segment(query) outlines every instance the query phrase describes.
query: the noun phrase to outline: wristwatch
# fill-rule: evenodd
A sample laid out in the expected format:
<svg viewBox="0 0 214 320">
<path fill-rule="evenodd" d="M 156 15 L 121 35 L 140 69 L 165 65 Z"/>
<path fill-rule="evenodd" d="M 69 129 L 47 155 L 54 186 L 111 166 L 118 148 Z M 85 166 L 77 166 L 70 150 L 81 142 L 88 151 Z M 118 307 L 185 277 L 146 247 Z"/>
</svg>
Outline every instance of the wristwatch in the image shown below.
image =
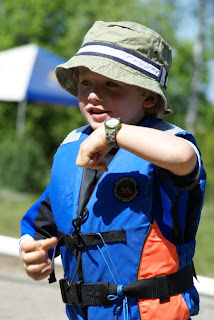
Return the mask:
<svg viewBox="0 0 214 320">
<path fill-rule="evenodd" d="M 118 146 L 116 142 L 116 135 L 121 126 L 121 119 L 119 118 L 109 118 L 104 122 L 106 135 L 107 144 L 111 147 L 116 148 L 118 148 Z"/>
</svg>

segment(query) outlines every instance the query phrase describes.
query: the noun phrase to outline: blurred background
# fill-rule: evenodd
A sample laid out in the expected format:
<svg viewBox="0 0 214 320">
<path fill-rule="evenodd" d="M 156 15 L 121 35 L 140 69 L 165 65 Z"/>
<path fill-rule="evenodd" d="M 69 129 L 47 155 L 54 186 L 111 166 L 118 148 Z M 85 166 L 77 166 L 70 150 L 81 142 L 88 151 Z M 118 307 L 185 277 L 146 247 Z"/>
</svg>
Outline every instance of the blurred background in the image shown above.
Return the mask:
<svg viewBox="0 0 214 320">
<path fill-rule="evenodd" d="M 36 0 L 8 0 L 0 0 L 0 145 L 0 235 L 20 238 L 20 219 L 29 207 L 41 194 L 48 182 L 54 153 L 59 145 L 70 131 L 86 123 L 80 113 L 75 99 L 69 101 L 68 97 L 61 100 L 53 99 L 44 95 L 39 95 L 38 88 L 35 96 L 31 91 L 33 83 L 40 81 L 40 74 L 27 76 L 30 84 L 21 98 L 14 98 L 13 90 L 19 88 L 24 71 L 27 64 L 27 59 L 18 60 L 18 52 L 13 56 L 11 49 L 18 48 L 33 48 L 35 61 L 31 63 L 31 72 L 40 57 L 53 61 L 49 71 L 49 77 L 56 82 L 53 71 L 58 62 L 71 57 L 80 47 L 84 35 L 96 20 L 112 21 L 127 20 L 138 22 L 155 30 L 163 36 L 173 49 L 173 62 L 170 73 L 167 92 L 174 111 L 173 115 L 167 117 L 166 120 L 194 133 L 195 137 L 203 155 L 203 159 L 208 178 L 205 204 L 197 237 L 198 242 L 195 259 L 196 272 L 202 276 L 214 277 L 214 255 L 213 246 L 214 214 L 213 210 L 214 170 L 213 162 L 214 150 L 214 19 L 214 0 L 144 0 L 81 0 Z M 9 96 L 5 97 L 5 91 L 4 86 L 8 77 L 1 71 L 11 70 Z M 1 59 L 7 52 L 11 53 L 10 59 L 1 65 Z M 42 60 L 41 75 L 48 64 L 47 60 Z"/>
</svg>

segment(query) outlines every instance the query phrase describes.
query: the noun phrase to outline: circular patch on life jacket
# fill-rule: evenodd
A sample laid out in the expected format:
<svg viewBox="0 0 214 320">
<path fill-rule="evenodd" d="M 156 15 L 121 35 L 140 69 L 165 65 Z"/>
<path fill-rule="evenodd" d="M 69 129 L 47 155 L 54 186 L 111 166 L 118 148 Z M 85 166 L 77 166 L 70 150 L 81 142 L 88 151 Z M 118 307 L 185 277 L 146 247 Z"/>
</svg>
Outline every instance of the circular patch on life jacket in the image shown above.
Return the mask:
<svg viewBox="0 0 214 320">
<path fill-rule="evenodd" d="M 120 201 L 123 202 L 130 202 L 132 201 L 138 196 L 139 192 L 139 186 L 137 181 L 134 178 L 127 176 L 125 177 L 123 177 L 116 181 L 116 182 L 113 189 L 115 197 Z"/>
</svg>

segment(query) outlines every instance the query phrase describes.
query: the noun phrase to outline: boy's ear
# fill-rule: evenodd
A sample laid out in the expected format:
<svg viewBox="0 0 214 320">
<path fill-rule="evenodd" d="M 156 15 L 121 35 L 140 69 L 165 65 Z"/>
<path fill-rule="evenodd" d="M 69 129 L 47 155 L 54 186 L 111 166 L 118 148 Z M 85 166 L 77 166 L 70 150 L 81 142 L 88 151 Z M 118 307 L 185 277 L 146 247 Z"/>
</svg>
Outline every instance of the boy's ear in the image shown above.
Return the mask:
<svg viewBox="0 0 214 320">
<path fill-rule="evenodd" d="M 146 96 L 143 101 L 143 106 L 146 108 L 150 108 L 154 106 L 158 101 L 158 96 L 157 94 L 152 92 L 153 93 L 148 93 L 150 94 Z"/>
</svg>

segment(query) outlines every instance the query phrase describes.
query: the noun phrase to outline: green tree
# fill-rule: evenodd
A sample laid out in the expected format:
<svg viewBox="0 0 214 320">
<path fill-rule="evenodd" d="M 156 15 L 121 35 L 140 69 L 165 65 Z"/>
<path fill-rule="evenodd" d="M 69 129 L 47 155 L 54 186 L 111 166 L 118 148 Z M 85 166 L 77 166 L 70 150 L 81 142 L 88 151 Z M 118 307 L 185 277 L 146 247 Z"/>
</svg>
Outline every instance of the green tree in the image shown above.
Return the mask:
<svg viewBox="0 0 214 320">
<path fill-rule="evenodd" d="M 175 113 L 167 119 L 184 128 L 191 89 L 192 77 L 194 69 L 193 53 L 193 39 L 179 38 L 177 32 L 185 8 L 178 2 L 171 0 L 121 0 L 84 0 L 80 1 L 74 0 L 37 0 L 36 6 L 33 0 L 12 0 L 8 1 L 0 0 L 0 50 L 6 49 L 30 43 L 34 43 L 66 58 L 70 58 L 79 49 L 84 35 L 96 20 L 112 21 L 117 20 L 130 20 L 141 23 L 152 28 L 162 35 L 173 48 L 173 62 L 169 77 L 169 83 L 167 91 Z M 70 130 L 85 123 L 78 109 L 72 108 L 64 108 L 60 106 L 53 107 L 28 103 L 27 112 L 25 134 L 40 144 L 46 157 L 50 160 L 57 147 Z M 198 97 L 198 112 L 197 129 L 206 127 L 208 120 L 205 110 L 209 110 L 209 114 L 213 116 L 213 104 L 207 101 L 205 89 L 208 82 L 207 62 L 212 58 L 214 33 L 213 19 L 210 18 L 210 11 L 213 15 L 213 0 L 206 0 L 205 7 L 206 26 L 205 33 L 205 61 L 202 80 Z M 7 139 L 15 139 L 15 124 L 17 109 L 15 103 L 6 103 L 0 102 L 0 141 Z M 190 13 L 195 16 L 194 8 Z"/>
<path fill-rule="evenodd" d="M 171 7 L 163 3 L 158 5 L 158 1 L 152 0 L 150 4 L 142 2 L 138 0 L 129 0 L 125 2 L 121 0 L 111 0 L 107 1 L 97 0 L 83 1 L 71 0 L 55 0 L 51 2 L 46 0 L 38 0 L 36 7 L 33 0 L 26 1 L 22 0 L 16 0 L 6 1 L 0 0 L 0 6 L 1 10 L 0 23 L 1 34 L 0 49 L 2 50 L 29 43 L 35 43 L 68 58 L 76 52 L 80 46 L 84 35 L 94 22 L 96 20 L 133 20 L 161 30 L 168 35 L 168 38 L 173 38 L 173 32 L 165 32 L 174 28 L 171 28 L 172 21 L 169 19 L 165 20 L 165 13 L 170 13 Z M 58 145 L 58 140 L 68 133 L 69 127 L 72 128 L 84 122 L 77 110 L 71 111 L 67 108 L 60 107 L 56 108 L 38 105 L 27 105 L 26 133 L 42 144 L 44 149 L 47 150 L 47 137 L 52 149 L 54 145 Z M 10 134 L 1 135 L 0 141 L 11 134 L 15 129 L 14 119 L 16 118 L 17 110 L 15 103 L 8 112 L 9 105 L 1 102 L 0 105 L 2 115 L 0 118 L 0 131 L 10 131 Z M 60 129 L 54 130 L 63 135 L 57 139 L 53 134 L 53 125 Z M 150 11 L 151 6 L 156 8 L 152 17 Z M 42 125 L 44 121 L 46 118 L 45 131 Z M 40 121 L 37 120 L 39 115 Z M 7 116 L 7 123 L 5 120 Z"/>
<path fill-rule="evenodd" d="M 8 1 L 0 0 L 1 15 L 0 18 L 0 28 L 2 33 L 0 46 L 1 50 L 30 43 L 35 43 L 40 44 L 47 48 L 53 50 L 54 46 L 57 44 L 65 29 L 66 13 L 66 6 L 67 0 L 56 0 L 52 1 L 42 0 L 38 0 L 36 4 L 33 0 L 26 1 L 20 0 L 12 0 Z"/>
</svg>

